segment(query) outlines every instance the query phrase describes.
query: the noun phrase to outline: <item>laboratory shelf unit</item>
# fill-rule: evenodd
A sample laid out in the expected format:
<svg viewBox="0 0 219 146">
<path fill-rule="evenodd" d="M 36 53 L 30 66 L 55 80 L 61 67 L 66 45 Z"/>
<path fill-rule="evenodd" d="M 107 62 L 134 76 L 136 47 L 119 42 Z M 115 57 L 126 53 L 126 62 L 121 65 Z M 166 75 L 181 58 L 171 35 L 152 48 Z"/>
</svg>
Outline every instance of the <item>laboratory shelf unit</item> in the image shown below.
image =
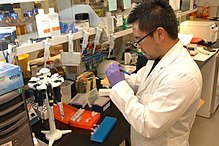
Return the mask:
<svg viewBox="0 0 219 146">
<path fill-rule="evenodd" d="M 48 1 L 46 0 L 0 0 L 0 4 L 6 4 L 13 3 L 17 3 L 30 2 L 44 1 Z"/>
<path fill-rule="evenodd" d="M 43 42 L 37 42 L 39 43 L 33 43 L 29 44 L 25 43 L 20 45 L 22 46 L 17 47 L 17 50 L 16 55 L 19 55 L 32 52 L 37 51 L 43 49 L 44 49 Z M 68 35 L 66 34 L 64 35 L 58 36 L 53 38 L 50 40 L 51 46 L 53 46 L 68 42 Z M 73 33 L 73 40 L 75 40 L 79 39 L 83 37 L 83 31 L 80 31 L 76 33 Z M 90 34 L 91 35 L 95 34 L 95 28 L 90 28 L 88 31 Z M 24 35 L 20 37 L 25 37 L 25 35 Z"/>
<path fill-rule="evenodd" d="M 43 42 L 39 42 L 37 43 L 33 43 L 29 44 L 25 43 L 20 45 L 17 49 L 17 53 L 15 54 L 19 55 L 32 52 L 37 51 L 43 49 L 44 49 Z M 53 46 L 68 42 L 68 35 L 66 34 L 64 35 L 60 35 L 62 36 L 55 37 L 50 40 L 51 46 Z M 114 36 L 117 38 L 127 35 L 132 33 L 132 28 L 129 28 L 129 29 L 121 31 L 114 33 Z M 80 31 L 76 33 L 73 33 L 73 40 L 77 40 L 82 38 L 83 36 L 83 31 Z M 94 35 L 95 33 L 95 28 L 89 28 L 88 33 L 89 31 L 90 35 Z M 21 36 L 19 37 L 25 37 L 25 35 Z"/>
<path fill-rule="evenodd" d="M 114 34 L 115 38 L 118 38 L 132 33 L 132 31 L 133 33 L 132 28 L 127 29 L 122 31 L 116 32 Z"/>
<path fill-rule="evenodd" d="M 197 11 L 197 9 L 191 9 L 193 10 L 183 11 L 185 12 L 177 11 L 175 13 L 177 18 L 180 18 L 181 17 L 189 14 Z"/>
</svg>

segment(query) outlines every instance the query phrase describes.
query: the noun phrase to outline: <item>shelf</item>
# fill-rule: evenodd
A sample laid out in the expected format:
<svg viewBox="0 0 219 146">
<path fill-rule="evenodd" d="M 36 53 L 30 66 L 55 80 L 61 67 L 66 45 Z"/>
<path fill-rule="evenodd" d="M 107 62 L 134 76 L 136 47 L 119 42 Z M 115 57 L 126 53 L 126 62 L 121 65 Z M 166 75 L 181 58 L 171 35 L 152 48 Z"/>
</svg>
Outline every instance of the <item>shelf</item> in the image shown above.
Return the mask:
<svg viewBox="0 0 219 146">
<path fill-rule="evenodd" d="M 39 43 L 29 44 L 24 44 L 17 48 L 17 55 L 19 55 L 32 52 L 37 51 L 43 49 L 43 43 L 41 42 L 37 42 Z M 66 43 L 68 41 L 67 34 L 63 35 L 62 35 L 54 38 L 50 40 L 52 46 L 58 45 L 59 44 Z M 127 35 L 132 33 L 132 28 L 129 28 L 129 29 L 114 33 L 114 36 L 117 38 Z M 81 30 L 80 32 L 74 33 L 73 36 L 73 40 L 76 40 L 82 38 L 83 34 L 83 33 Z M 89 31 L 90 35 L 94 35 L 95 33 L 95 28 L 90 28 Z"/>
<path fill-rule="evenodd" d="M 43 47 L 43 42 L 37 42 L 39 43 L 27 44 L 23 44 L 19 47 L 17 49 L 17 55 L 19 55 L 32 52 L 37 51 L 43 49 L 44 45 Z M 68 38 L 66 33 L 65 35 L 60 35 L 62 36 L 55 37 L 50 40 L 51 44 L 51 46 L 53 46 L 64 43 L 68 42 Z M 73 36 L 73 40 L 75 40 L 79 39 L 83 37 L 83 33 L 81 30 L 80 32 L 74 33 Z M 91 28 L 88 30 L 90 34 L 91 35 L 95 34 L 95 28 Z M 24 37 L 25 37 L 25 35 L 21 36 Z M 26 41 L 28 39 L 27 37 Z"/>
<path fill-rule="evenodd" d="M 114 36 L 117 38 L 130 34 L 133 32 L 132 29 L 133 28 L 130 28 L 128 29 L 114 33 Z"/>
<path fill-rule="evenodd" d="M 175 13 L 177 18 L 179 18 L 183 16 L 187 15 L 196 11 L 198 10 L 196 9 L 191 9 L 193 10 L 183 11 L 185 12 L 177 11 Z"/>
<path fill-rule="evenodd" d="M 26 42 L 22 42 L 22 41 L 20 42 L 21 46 L 17 48 L 17 53 L 16 51 L 17 56 L 23 54 L 29 53 L 40 50 L 44 49 L 43 42 L 33 43 L 34 44 L 29 44 Z M 68 38 L 67 34 L 65 34 L 60 36 L 52 38 L 50 41 L 51 42 L 51 46 L 53 46 L 61 44 L 68 42 Z M 129 29 L 114 33 L 114 36 L 117 38 L 127 35 L 132 33 L 132 28 L 129 28 Z M 81 30 L 80 32 L 74 33 L 73 34 L 73 40 L 81 39 L 83 37 L 83 33 Z M 26 34 L 28 35 L 23 35 L 18 37 L 18 39 L 21 38 L 23 40 L 27 41 L 30 37 L 30 35 Z M 89 31 L 90 35 L 94 35 L 95 33 L 95 28 L 91 28 L 87 31 Z M 0 60 L 3 60 L 4 58 L 1 52 L 0 54 Z"/>
<path fill-rule="evenodd" d="M 0 3 L 0 4 L 4 4 L 17 3 L 29 2 L 33 2 L 44 1 L 48 1 L 46 0 L 1 0 Z"/>
</svg>

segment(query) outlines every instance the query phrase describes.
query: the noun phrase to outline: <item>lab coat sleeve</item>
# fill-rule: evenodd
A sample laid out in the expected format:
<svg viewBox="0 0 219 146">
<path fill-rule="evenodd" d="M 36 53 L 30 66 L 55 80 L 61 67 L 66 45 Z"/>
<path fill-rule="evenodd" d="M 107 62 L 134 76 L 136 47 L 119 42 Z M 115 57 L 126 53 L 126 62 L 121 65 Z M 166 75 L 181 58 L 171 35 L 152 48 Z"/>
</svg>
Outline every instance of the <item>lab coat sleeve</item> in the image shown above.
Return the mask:
<svg viewBox="0 0 219 146">
<path fill-rule="evenodd" d="M 127 82 L 134 92 L 135 93 L 136 93 L 142 78 L 144 71 L 144 69 L 142 68 L 136 73 L 134 73 L 130 75 L 126 75 L 125 73 L 125 78 L 126 82 Z"/>
<path fill-rule="evenodd" d="M 201 91 L 201 87 L 200 82 L 196 80 L 188 74 L 176 74 L 175 78 L 172 76 L 168 77 L 168 76 L 161 80 L 158 86 L 155 90 L 153 94 L 144 94 L 140 97 L 135 96 L 133 91 L 127 83 L 126 81 L 122 81 L 115 85 L 112 89 L 110 93 L 110 97 L 114 103 L 119 109 L 122 113 L 126 119 L 138 133 L 145 137 L 150 138 L 155 138 L 159 136 L 175 123 L 190 105 L 196 101 L 200 96 Z M 147 98 L 149 100 L 146 104 L 142 104 L 139 100 L 139 98 L 143 98 Z"/>
</svg>

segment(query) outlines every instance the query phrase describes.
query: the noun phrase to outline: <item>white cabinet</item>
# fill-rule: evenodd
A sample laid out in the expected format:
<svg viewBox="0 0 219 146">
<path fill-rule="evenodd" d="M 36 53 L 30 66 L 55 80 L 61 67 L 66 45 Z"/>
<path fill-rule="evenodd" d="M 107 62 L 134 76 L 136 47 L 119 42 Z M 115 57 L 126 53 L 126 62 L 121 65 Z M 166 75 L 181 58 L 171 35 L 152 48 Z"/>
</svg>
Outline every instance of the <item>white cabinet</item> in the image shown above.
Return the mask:
<svg viewBox="0 0 219 146">
<path fill-rule="evenodd" d="M 218 68 L 219 60 L 218 55 L 219 57 L 219 52 L 216 53 L 218 54 L 216 54 L 212 57 L 202 66 L 200 68 L 202 74 L 203 80 L 203 84 L 201 98 L 204 99 L 205 102 L 203 106 L 198 110 L 197 115 L 209 118 L 210 118 L 212 112 L 213 114 L 215 110 L 218 105 L 219 100 L 218 102 L 219 95 L 216 95 L 216 88 L 218 93 L 219 92 L 218 89 L 217 84 L 219 84 L 214 82 L 218 81 Z"/>
</svg>

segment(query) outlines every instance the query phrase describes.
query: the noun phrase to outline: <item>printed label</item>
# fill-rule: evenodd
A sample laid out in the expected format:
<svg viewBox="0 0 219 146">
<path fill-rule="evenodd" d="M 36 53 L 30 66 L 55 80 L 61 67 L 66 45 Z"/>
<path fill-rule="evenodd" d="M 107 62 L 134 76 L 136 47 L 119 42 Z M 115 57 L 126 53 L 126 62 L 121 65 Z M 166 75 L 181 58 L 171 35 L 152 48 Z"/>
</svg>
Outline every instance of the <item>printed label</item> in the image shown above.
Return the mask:
<svg viewBox="0 0 219 146">
<path fill-rule="evenodd" d="M 4 144 L 0 145 L 1 146 L 12 146 L 12 141 L 11 141 L 9 142 L 8 142 Z"/>
</svg>

